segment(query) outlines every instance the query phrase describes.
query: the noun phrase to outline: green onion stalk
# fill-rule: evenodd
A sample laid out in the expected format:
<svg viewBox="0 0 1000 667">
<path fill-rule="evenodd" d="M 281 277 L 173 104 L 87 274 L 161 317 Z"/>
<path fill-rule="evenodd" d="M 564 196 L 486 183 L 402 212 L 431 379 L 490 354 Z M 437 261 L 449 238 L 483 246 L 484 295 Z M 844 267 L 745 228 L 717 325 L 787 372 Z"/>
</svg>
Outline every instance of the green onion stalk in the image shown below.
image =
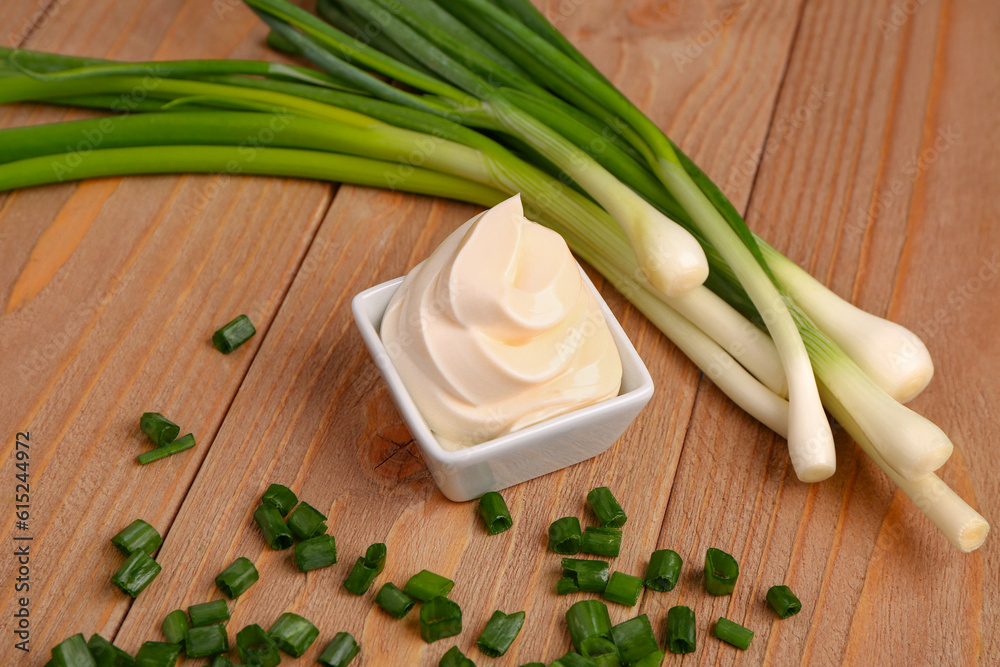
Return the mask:
<svg viewBox="0 0 1000 667">
<path fill-rule="evenodd" d="M 0 130 L 0 190 L 98 176 L 186 172 L 262 174 L 347 182 L 458 199 L 488 206 L 519 192 L 530 216 L 560 232 L 574 251 L 606 277 L 745 410 L 799 446 L 795 470 L 808 479 L 825 469 L 825 415 L 811 423 L 801 367 L 788 362 L 796 353 L 772 312 L 787 312 L 814 371 L 826 405 L 862 446 L 960 549 L 976 549 L 989 529 L 981 517 L 929 472 L 949 450 L 940 433 L 924 427 L 924 451 L 886 435 L 898 423 L 916 424 L 921 418 L 904 412 L 881 424 L 872 416 L 921 390 L 931 375 L 926 349 L 909 331 L 853 308 L 752 234 L 729 202 L 696 166 L 631 105 L 529 5 L 521 0 L 498 3 L 517 21 L 494 17 L 472 0 L 415 0 L 402 9 L 378 0 L 320 0 L 319 13 L 348 30 L 380 18 L 385 29 L 365 45 L 308 13 L 280 0 L 247 0 L 272 28 L 272 43 L 307 57 L 327 72 L 257 61 L 184 61 L 130 64 L 0 48 L 0 102 L 40 101 L 134 113 L 113 117 Z M 690 277 L 671 283 L 655 236 L 671 226 L 686 229 L 681 248 L 693 239 L 710 269 L 704 287 Z M 879 346 L 865 347 L 863 339 L 833 321 L 862 316 L 883 333 Z M 553 56 L 535 38 L 555 48 L 563 73 L 536 67 L 530 58 Z M 878 352 L 897 352 L 906 344 L 904 363 L 885 364 Z M 820 426 L 806 439 L 789 432 L 805 422 Z M 409 91 L 392 87 L 373 72 L 407 84 Z M 518 39 L 532 48 L 516 49 Z"/>
</svg>

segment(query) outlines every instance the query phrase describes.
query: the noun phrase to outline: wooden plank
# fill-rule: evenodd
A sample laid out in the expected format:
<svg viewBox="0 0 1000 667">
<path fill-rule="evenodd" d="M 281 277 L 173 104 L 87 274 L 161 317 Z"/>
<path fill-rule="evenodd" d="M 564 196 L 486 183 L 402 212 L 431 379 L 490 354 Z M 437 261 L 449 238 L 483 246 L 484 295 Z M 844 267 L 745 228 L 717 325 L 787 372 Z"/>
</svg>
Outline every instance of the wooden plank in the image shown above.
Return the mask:
<svg viewBox="0 0 1000 667">
<path fill-rule="evenodd" d="M 999 314 L 989 275 L 998 232 L 985 221 L 995 217 L 996 206 L 981 197 L 988 173 L 996 170 L 992 113 L 996 72 L 988 68 L 979 35 L 996 22 L 996 7 L 970 1 L 922 4 L 913 12 L 906 3 L 808 3 L 793 51 L 750 202 L 749 224 L 846 298 L 913 328 L 925 338 L 937 363 L 938 378 L 912 405 L 949 431 L 958 449 L 942 476 L 986 516 L 996 515 L 996 482 L 983 448 L 997 422 L 982 400 L 997 392 L 996 343 L 990 331 Z M 680 550 L 697 566 L 708 546 L 724 547 L 742 561 L 741 584 L 732 598 L 707 599 L 698 575 L 685 581 L 679 595 L 649 597 L 645 609 L 658 618 L 673 604 L 691 604 L 706 635 L 720 614 L 754 628 L 757 634 L 749 651 L 740 654 L 715 641 L 704 641 L 699 664 L 908 664 L 975 664 L 996 651 L 996 587 L 986 580 L 986 564 L 997 560 L 992 542 L 973 555 L 958 554 L 908 500 L 838 431 L 838 471 L 832 480 L 810 487 L 797 482 L 788 464 L 783 441 L 717 417 L 729 405 L 716 389 L 700 389 L 660 543 Z M 762 600 L 770 585 L 787 582 L 804 602 L 803 614 L 777 622 Z"/>
<path fill-rule="evenodd" d="M 79 630 L 113 637 L 130 604 L 108 581 L 121 560 L 107 540 L 119 529 L 139 515 L 166 533 L 332 197 L 329 185 L 269 179 L 246 180 L 225 176 L 107 179 L 20 191 L 0 198 L 0 241 L 5 257 L 0 266 L 0 365 L 9 375 L 1 391 L 0 420 L 7 428 L 2 445 L 4 479 L 14 480 L 14 431 L 30 431 L 31 516 L 27 533 L 14 526 L 13 481 L 4 491 L 12 509 L 0 518 L 0 529 L 9 545 L 14 535 L 31 534 L 31 663 L 42 664 L 52 644 Z M 219 29 L 220 25 L 198 15 L 196 2 L 158 2 L 127 6 L 109 2 L 65 3 L 27 41 L 34 48 L 127 59 L 185 57 L 195 53 L 190 44 L 175 41 L 170 33 Z M 200 445 L 190 453 L 141 469 L 133 458 L 147 447 L 135 421 L 143 410 L 161 411 L 195 434 Z M 213 330 L 243 311 L 258 325 L 259 335 L 235 355 L 223 357 L 207 343 Z M 213 42 L 214 53 L 262 53 L 263 31 L 252 17 L 240 16 L 228 25 L 228 35 Z M 67 111 L 25 105 L 3 108 L 5 125 L 52 121 L 67 116 Z M 6 548 L 0 560 L 0 580 L 6 591 L 13 591 L 16 572 L 14 552 Z M 10 638 L 17 595 L 4 599 L 0 630 Z"/>
</svg>

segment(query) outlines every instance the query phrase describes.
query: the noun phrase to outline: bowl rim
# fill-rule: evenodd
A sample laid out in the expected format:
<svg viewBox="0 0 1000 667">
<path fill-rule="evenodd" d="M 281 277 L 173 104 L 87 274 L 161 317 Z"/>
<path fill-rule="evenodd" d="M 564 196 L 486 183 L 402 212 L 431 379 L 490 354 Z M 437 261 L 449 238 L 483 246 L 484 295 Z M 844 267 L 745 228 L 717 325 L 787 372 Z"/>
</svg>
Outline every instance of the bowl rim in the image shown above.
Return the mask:
<svg viewBox="0 0 1000 667">
<path fill-rule="evenodd" d="M 373 360 L 387 384 L 399 410 L 422 454 L 434 458 L 440 465 L 461 467 L 491 459 L 497 454 L 521 447 L 540 438 L 544 439 L 549 432 L 558 431 L 581 419 L 601 419 L 604 413 L 615 413 L 632 407 L 639 402 L 639 410 L 652 396 L 654 385 L 648 369 L 602 296 L 583 269 L 578 266 L 585 284 L 595 297 L 618 350 L 623 369 L 622 390 L 615 397 L 559 415 L 487 441 L 455 450 L 446 450 L 430 429 L 395 368 L 379 334 L 382 318 L 390 300 L 406 276 L 401 276 L 370 287 L 356 294 L 352 301 L 352 311 L 358 328 Z M 626 378 L 633 387 L 625 390 Z"/>
</svg>

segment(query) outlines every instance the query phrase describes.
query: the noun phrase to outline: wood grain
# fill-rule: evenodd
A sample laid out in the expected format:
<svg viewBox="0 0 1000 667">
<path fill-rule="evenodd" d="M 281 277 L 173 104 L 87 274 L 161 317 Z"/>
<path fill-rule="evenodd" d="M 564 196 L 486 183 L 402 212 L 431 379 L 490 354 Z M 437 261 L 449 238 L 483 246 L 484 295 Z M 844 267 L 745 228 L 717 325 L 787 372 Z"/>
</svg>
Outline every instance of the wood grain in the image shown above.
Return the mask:
<svg viewBox="0 0 1000 667">
<path fill-rule="evenodd" d="M 262 580 L 233 606 L 230 634 L 251 621 L 267 627 L 285 609 L 303 614 L 321 629 L 320 639 L 302 660 L 313 660 L 335 631 L 348 630 L 363 644 L 360 665 L 434 665 L 452 641 L 427 646 L 418 637 L 415 614 L 397 622 L 340 586 L 352 562 L 371 542 L 386 541 L 391 556 L 382 580 L 398 584 L 423 567 L 454 577 L 466 624 L 457 645 L 481 662 L 474 641 L 492 610 L 527 610 L 526 628 L 500 665 L 555 659 L 569 647 L 563 612 L 579 596 L 555 597 L 559 558 L 544 549 L 547 524 L 569 513 L 589 522 L 583 496 L 595 485 L 610 484 L 630 513 L 623 550 L 611 567 L 640 574 L 653 548 L 672 547 L 686 559 L 685 578 L 673 593 L 647 593 L 636 610 L 610 604 L 613 621 L 648 612 L 662 643 L 664 614 L 673 604 L 689 604 L 699 619 L 697 664 L 989 664 L 999 651 L 994 540 L 969 557 L 956 553 L 838 430 L 838 475 L 821 485 L 800 485 L 788 464 L 785 443 L 738 410 L 612 289 L 597 283 L 653 373 L 658 391 L 640 418 L 608 453 L 506 491 L 515 528 L 495 537 L 480 530 L 472 503 L 452 504 L 437 491 L 352 324 L 349 305 L 356 291 L 404 273 L 476 209 L 468 206 L 359 188 L 330 186 L 272 179 L 159 177 L 94 181 L 0 195 L 0 303 L 0 365 L 17 383 L 2 390 L 4 479 L 13 478 L 13 432 L 32 430 L 33 651 L 13 664 L 44 664 L 51 644 L 74 632 L 101 632 L 130 651 L 159 635 L 159 623 L 170 610 L 217 597 L 213 577 L 238 555 L 256 561 Z M 1000 491 L 987 444 L 998 423 L 991 408 L 1000 388 L 1000 350 L 991 326 L 998 318 L 997 205 L 987 197 L 998 171 L 996 37 L 1000 10 L 987 0 L 928 0 L 922 3 L 777 0 L 757 3 L 624 0 L 608 5 L 554 1 L 543 5 L 554 23 L 718 181 L 759 232 L 845 297 L 922 333 L 937 361 L 938 377 L 914 405 L 951 433 L 958 449 L 942 476 L 990 519 Z M 119 58 L 261 57 L 263 29 L 242 4 L 163 0 L 134 4 L 62 2 L 21 38 L 28 47 Z M 286 552 L 269 551 L 250 518 L 262 490 L 271 481 L 286 483 L 326 514 L 338 544 L 338 565 L 302 576 Z M 137 515 L 166 532 L 158 580 L 131 605 L 106 582 L 120 560 L 106 539 Z M 200 444 L 191 454 L 140 469 L 130 459 L 144 447 L 134 418 L 153 404 L 195 432 Z M 743 573 L 734 596 L 711 599 L 703 591 L 699 565 L 709 545 L 737 555 Z M 250 311 L 260 332 L 247 348 L 223 358 L 205 343 L 214 326 L 239 311 Z M 777 622 L 762 600 L 769 585 L 788 582 L 806 604 L 803 614 Z M 721 614 L 756 630 L 751 650 L 741 653 L 710 638 L 711 626 Z M 0 108 L 3 125 L 46 122 L 79 112 L 24 105 Z M 3 24 L 25 25 L 39 5 L 14 1 L 0 6 Z M 0 557 L 0 584 L 12 591 L 10 554 Z M 0 628 L 7 637 L 14 600 L 7 601 Z M 12 516 L 7 512 L 0 525 L 10 536 Z"/>
</svg>

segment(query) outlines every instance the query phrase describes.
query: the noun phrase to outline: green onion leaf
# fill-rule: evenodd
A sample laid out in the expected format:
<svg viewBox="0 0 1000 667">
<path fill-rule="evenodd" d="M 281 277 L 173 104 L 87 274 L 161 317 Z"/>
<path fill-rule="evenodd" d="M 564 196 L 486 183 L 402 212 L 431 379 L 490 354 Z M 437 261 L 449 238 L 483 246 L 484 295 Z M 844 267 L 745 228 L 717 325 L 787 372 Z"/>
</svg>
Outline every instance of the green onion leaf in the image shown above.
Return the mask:
<svg viewBox="0 0 1000 667">
<path fill-rule="evenodd" d="M 221 573 L 215 579 L 216 586 L 230 599 L 236 599 L 250 588 L 259 578 L 259 574 L 253 563 L 245 557 L 239 557 Z"/>
<path fill-rule="evenodd" d="M 355 595 L 362 595 L 369 589 L 378 573 L 375 569 L 367 566 L 365 557 L 359 557 L 355 563 L 343 584 L 344 588 Z"/>
<path fill-rule="evenodd" d="M 504 655 L 518 635 L 523 625 L 526 613 L 522 611 L 507 615 L 497 609 L 493 614 L 477 640 L 477 645 L 485 655 L 495 658 Z"/>
<path fill-rule="evenodd" d="M 604 593 L 604 597 L 608 600 L 629 606 L 634 606 L 638 601 L 643 585 L 643 580 L 639 577 L 616 571 L 611 575 Z"/>
<path fill-rule="evenodd" d="M 645 584 L 648 589 L 661 592 L 673 590 L 677 583 L 683 563 L 681 557 L 675 552 L 669 549 L 655 550 L 650 558 L 645 580 Z"/>
<path fill-rule="evenodd" d="M 553 552 L 563 555 L 573 555 L 580 551 L 582 544 L 581 526 L 578 518 L 574 516 L 568 516 L 556 520 L 549 526 L 548 533 L 549 538 L 548 545 Z"/>
<path fill-rule="evenodd" d="M 739 573 L 739 567 L 737 562 L 731 555 L 718 549 L 709 548 L 706 552 L 704 571 L 705 575 L 705 588 L 708 593 L 715 596 L 728 595 L 733 592 Z"/>
<path fill-rule="evenodd" d="M 490 534 L 494 535 L 507 531 L 512 525 L 512 519 L 506 503 L 502 496 L 497 492 L 492 491 L 485 493 L 478 501 L 478 512 Z"/>
<path fill-rule="evenodd" d="M 454 646 L 441 657 L 437 667 L 476 667 L 474 662 L 465 656 L 457 646 Z"/>
<path fill-rule="evenodd" d="M 387 549 L 385 543 L 376 543 L 369 546 L 364 557 L 366 566 L 375 570 L 379 575 L 384 569 L 387 553 Z"/>
<path fill-rule="evenodd" d="M 446 597 L 438 596 L 426 601 L 421 607 L 420 612 L 419 625 L 421 638 L 428 643 L 460 634 L 462 627 L 462 613 L 458 604 Z"/>
<path fill-rule="evenodd" d="M 575 649 L 585 656 L 599 655 L 605 642 L 613 641 L 612 626 L 607 605 L 599 600 L 581 600 L 570 607 L 566 612 L 565 617 L 571 640 Z"/>
<path fill-rule="evenodd" d="M 332 535 L 324 534 L 295 544 L 295 561 L 300 571 L 306 572 L 329 566 L 337 562 L 335 539 Z"/>
<path fill-rule="evenodd" d="M 572 580 L 580 591 L 602 593 L 606 588 L 609 577 L 609 567 L 607 562 L 581 559 L 563 558 L 561 564 L 563 571 L 563 577 Z"/>
<path fill-rule="evenodd" d="M 167 419 L 161 413 L 149 412 L 141 414 L 140 423 L 140 429 L 148 436 L 155 446 L 160 447 L 168 444 L 178 437 L 180 429 L 178 425 Z"/>
<path fill-rule="evenodd" d="M 352 635 L 346 632 L 338 632 L 326 647 L 317 660 L 318 662 L 326 667 L 345 667 L 360 653 L 360 648 Z"/>
<path fill-rule="evenodd" d="M 153 526 L 141 519 L 136 519 L 112 538 L 111 543 L 124 555 L 129 556 L 136 551 L 140 550 L 151 556 L 162 544 L 162 538 Z"/>
<path fill-rule="evenodd" d="M 579 592 L 580 589 L 575 579 L 564 576 L 558 580 L 556 590 L 558 595 L 564 595 Z"/>
<path fill-rule="evenodd" d="M 601 526 L 619 528 L 627 521 L 627 517 L 623 510 L 613 495 L 608 487 L 597 487 L 589 492 L 587 496 L 587 501 L 601 525 Z"/>
<path fill-rule="evenodd" d="M 596 527 L 588 526 L 584 531 L 582 537 L 582 549 L 584 553 L 606 557 L 617 557 L 620 552 L 622 533 L 621 529 L 610 527 Z"/>
<path fill-rule="evenodd" d="M 96 663 L 89 649 L 83 634 L 76 634 L 64 640 L 51 649 L 52 663 L 61 667 L 95 667 Z"/>
<path fill-rule="evenodd" d="M 87 646 L 98 667 L 133 667 L 134 663 L 133 657 L 123 650 L 114 645 L 95 632 L 87 642 Z"/>
<path fill-rule="evenodd" d="M 225 655 L 216 655 L 208 667 L 235 667 L 231 659 Z"/>
<path fill-rule="evenodd" d="M 572 651 L 568 652 L 556 660 L 550 663 L 549 667 L 596 667 L 596 663 Z"/>
<path fill-rule="evenodd" d="M 319 635 L 318 629 L 307 619 L 299 615 L 289 612 L 284 612 L 269 629 L 268 633 L 279 649 L 297 658 L 302 656 Z"/>
<path fill-rule="evenodd" d="M 690 653 L 696 651 L 696 628 L 694 612 L 688 606 L 675 606 L 668 611 L 666 624 L 667 646 L 671 652 L 677 654 Z"/>
<path fill-rule="evenodd" d="M 207 626 L 190 628 L 185 639 L 185 652 L 189 658 L 208 657 L 227 652 L 229 648 L 228 635 L 224 625 L 209 625 Z"/>
<path fill-rule="evenodd" d="M 375 600 L 376 604 L 382 608 L 388 613 L 396 618 L 402 618 L 406 616 L 416 603 L 416 600 L 402 591 L 391 582 L 386 582 L 380 589 L 376 595 Z"/>
<path fill-rule="evenodd" d="M 642 658 L 629 664 L 629 667 L 660 667 L 665 658 L 665 654 L 661 649 L 648 654 Z"/>
<path fill-rule="evenodd" d="M 196 443 L 193 434 L 189 433 L 179 438 L 168 444 L 138 455 L 137 459 L 140 464 L 146 464 L 172 455 L 194 447 Z"/>
<path fill-rule="evenodd" d="M 208 602 L 202 603 L 189 606 L 188 611 L 191 627 L 202 627 L 226 621 L 230 619 L 230 613 L 228 609 L 228 605 L 224 599 L 219 599 Z"/>
<path fill-rule="evenodd" d="M 753 631 L 741 625 L 722 617 L 721 616 L 715 624 L 714 635 L 721 640 L 743 650 L 748 648 L 754 635 Z"/>
<path fill-rule="evenodd" d="M 798 613 L 801 609 L 801 603 L 788 586 L 782 585 L 771 586 L 766 595 L 766 599 L 779 618 L 785 619 Z"/>
<path fill-rule="evenodd" d="M 178 660 L 183 649 L 183 645 L 167 642 L 145 641 L 137 652 L 135 659 L 135 663 L 136 667 L 174 667 Z"/>
<path fill-rule="evenodd" d="M 260 529 L 266 542 L 271 549 L 281 550 L 291 547 L 294 541 L 292 534 L 278 509 L 273 504 L 263 503 L 254 512 L 253 517 Z"/>
<path fill-rule="evenodd" d="M 325 523 L 327 517 L 306 502 L 301 502 L 295 508 L 287 517 L 287 526 L 299 539 L 304 540 L 323 534 L 326 528 Z"/>
<path fill-rule="evenodd" d="M 643 614 L 612 627 L 612 637 L 619 651 L 621 660 L 627 664 L 633 663 L 649 654 L 659 650 L 647 614 Z"/>
<path fill-rule="evenodd" d="M 187 616 L 183 610 L 178 609 L 169 613 L 162 622 L 161 629 L 168 643 L 183 643 L 188 632 L 189 626 Z"/>
<path fill-rule="evenodd" d="M 262 503 L 273 505 L 280 513 L 282 517 L 286 517 L 298 501 L 296 494 L 287 487 L 279 484 L 271 483 L 262 496 Z"/>
<path fill-rule="evenodd" d="M 411 597 L 424 602 L 440 596 L 447 596 L 454 586 L 454 581 L 425 569 L 412 576 L 403 587 L 403 591 Z"/>
<path fill-rule="evenodd" d="M 245 314 L 241 314 L 214 333 L 212 337 L 212 341 L 215 347 L 221 352 L 228 354 L 232 352 L 252 337 L 257 332 L 249 319 Z"/>
<path fill-rule="evenodd" d="M 161 570 L 161 566 L 142 550 L 134 552 L 116 572 L 112 577 L 111 582 L 129 595 L 134 598 L 154 580 Z"/>
<path fill-rule="evenodd" d="M 276 667 L 282 660 L 277 646 L 271 637 L 257 623 L 244 627 L 237 635 L 237 649 L 240 660 L 247 665 L 253 665 L 257 667 Z"/>
</svg>

